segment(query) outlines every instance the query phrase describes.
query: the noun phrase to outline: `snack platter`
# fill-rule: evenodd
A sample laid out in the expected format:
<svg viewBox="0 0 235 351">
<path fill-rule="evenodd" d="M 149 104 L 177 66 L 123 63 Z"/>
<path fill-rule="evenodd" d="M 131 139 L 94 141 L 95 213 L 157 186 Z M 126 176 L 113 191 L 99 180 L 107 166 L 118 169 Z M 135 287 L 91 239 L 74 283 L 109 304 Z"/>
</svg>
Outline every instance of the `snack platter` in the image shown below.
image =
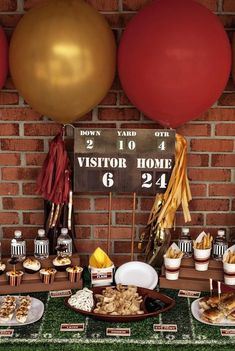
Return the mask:
<svg viewBox="0 0 235 351">
<path fill-rule="evenodd" d="M 235 303 L 235 292 L 228 292 L 221 295 L 220 301 L 219 303 L 218 296 L 211 297 L 213 298 L 207 297 L 203 297 L 196 300 L 191 304 L 191 311 L 195 319 L 202 323 L 215 326 L 235 326 L 234 312 L 230 313 L 233 317 L 232 320 L 229 316 L 230 311 L 226 309 L 227 305 L 232 311 Z M 215 301 L 215 303 L 209 308 L 206 301 Z M 226 317 L 227 312 L 228 316 Z"/>
<path fill-rule="evenodd" d="M 5 272 L 0 275 L 0 294 L 9 294 L 27 292 L 25 293 L 35 292 L 56 290 L 80 288 L 82 287 L 82 278 L 77 282 L 72 283 L 69 280 L 66 272 L 57 271 L 54 282 L 48 284 L 42 283 L 39 272 L 31 274 L 25 272 L 24 268 L 22 267 L 22 263 L 17 263 L 16 270 L 20 270 L 24 271 L 23 279 L 20 285 L 16 286 L 10 286 L 7 280 Z M 49 256 L 49 259 L 41 260 L 41 264 L 42 268 L 53 267 L 52 261 L 57 256 Z M 80 260 L 78 254 L 74 254 L 71 259 L 73 265 L 80 265 Z M 1 262 L 6 264 L 6 271 L 12 270 L 12 265 L 9 264 L 7 258 L 3 258 Z"/>
<path fill-rule="evenodd" d="M 153 317 L 161 313 L 163 313 L 169 310 L 175 306 L 175 300 L 165 295 L 149 289 L 138 287 L 137 290 L 137 294 L 141 297 L 143 301 L 141 305 L 141 309 L 143 313 L 139 314 L 115 315 L 109 314 L 104 313 L 103 311 L 99 313 L 95 313 L 94 311 L 97 305 L 97 300 L 95 296 L 96 294 L 101 295 L 102 293 L 107 287 L 101 286 L 103 287 L 95 287 L 90 290 L 93 292 L 94 300 L 94 305 L 91 311 L 82 310 L 73 306 L 69 302 L 69 297 L 64 300 L 66 306 L 70 309 L 74 310 L 75 312 L 83 314 L 95 319 L 112 322 L 123 322 L 138 321 L 144 319 L 148 317 Z M 146 302 L 147 298 L 155 300 L 160 300 L 164 307 L 153 312 L 148 312 L 146 306 Z M 109 286 L 108 288 L 115 288 Z"/>
<path fill-rule="evenodd" d="M 27 318 L 24 322 L 24 320 L 19 321 L 17 317 L 17 309 L 19 309 L 20 305 L 20 298 L 22 297 L 16 296 L 1 296 L 0 299 L 0 306 L 2 306 L 6 298 L 15 299 L 16 304 L 15 309 L 13 313 L 13 316 L 8 319 L 10 320 L 3 320 L 0 316 L 0 326 L 7 326 L 11 327 L 16 326 L 31 324 L 39 320 L 42 316 L 44 312 L 44 304 L 38 299 L 31 297 L 30 298 L 31 302 L 29 307 L 28 309 Z M 0 308 L 0 313 L 1 311 L 1 307 Z"/>
</svg>

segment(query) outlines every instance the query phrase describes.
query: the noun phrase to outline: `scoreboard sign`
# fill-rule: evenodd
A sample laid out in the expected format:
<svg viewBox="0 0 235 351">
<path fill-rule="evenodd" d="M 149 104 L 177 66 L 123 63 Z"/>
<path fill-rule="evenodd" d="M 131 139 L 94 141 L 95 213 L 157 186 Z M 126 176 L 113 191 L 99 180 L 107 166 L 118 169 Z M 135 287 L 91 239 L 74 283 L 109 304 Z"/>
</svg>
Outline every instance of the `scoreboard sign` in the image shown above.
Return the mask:
<svg viewBox="0 0 235 351">
<path fill-rule="evenodd" d="M 75 129 L 74 162 L 74 192 L 116 192 L 120 193 L 131 192 L 151 194 L 164 193 L 166 189 L 174 166 L 175 150 L 175 131 L 172 130 L 134 129 L 127 130 L 102 128 L 103 129 Z"/>
</svg>

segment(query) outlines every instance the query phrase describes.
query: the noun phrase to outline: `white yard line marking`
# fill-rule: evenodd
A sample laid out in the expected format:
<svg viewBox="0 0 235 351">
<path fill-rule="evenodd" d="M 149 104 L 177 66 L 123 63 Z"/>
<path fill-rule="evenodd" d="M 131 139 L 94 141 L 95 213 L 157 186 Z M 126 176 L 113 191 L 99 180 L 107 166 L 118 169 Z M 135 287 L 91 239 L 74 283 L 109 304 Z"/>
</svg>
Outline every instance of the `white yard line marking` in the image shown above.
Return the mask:
<svg viewBox="0 0 235 351">
<path fill-rule="evenodd" d="M 43 316 L 41 320 L 41 322 L 38 333 L 38 338 L 39 336 L 39 339 L 42 334 L 42 332 L 46 316 L 46 314 L 49 302 L 51 298 L 49 293 L 48 291 L 48 295 L 47 300 L 44 307 L 44 312 Z"/>
<path fill-rule="evenodd" d="M 195 330 L 194 321 L 191 311 L 191 307 L 190 300 L 191 302 L 190 298 L 187 298 L 188 306 L 188 310 L 190 321 L 190 325 L 192 333 L 192 339 L 195 340 L 196 340 L 196 335 Z"/>
</svg>

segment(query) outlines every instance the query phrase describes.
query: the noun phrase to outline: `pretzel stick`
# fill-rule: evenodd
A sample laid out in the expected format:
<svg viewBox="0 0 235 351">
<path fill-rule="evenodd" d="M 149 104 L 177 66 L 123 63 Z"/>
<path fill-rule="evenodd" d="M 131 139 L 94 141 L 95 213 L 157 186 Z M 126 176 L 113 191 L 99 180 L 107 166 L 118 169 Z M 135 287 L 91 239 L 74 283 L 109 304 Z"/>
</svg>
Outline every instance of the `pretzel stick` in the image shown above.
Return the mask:
<svg viewBox="0 0 235 351">
<path fill-rule="evenodd" d="M 135 260 L 134 259 L 134 245 L 135 229 L 135 216 L 136 200 L 136 194 L 134 191 L 133 196 L 133 202 L 132 219 L 132 224 L 131 241 L 131 261 Z"/>
<path fill-rule="evenodd" d="M 111 232 L 111 217 L 112 201 L 112 194 L 110 191 L 109 195 L 109 199 L 108 214 L 108 227 L 107 244 L 107 253 L 109 256 L 110 252 L 110 248 Z"/>
</svg>

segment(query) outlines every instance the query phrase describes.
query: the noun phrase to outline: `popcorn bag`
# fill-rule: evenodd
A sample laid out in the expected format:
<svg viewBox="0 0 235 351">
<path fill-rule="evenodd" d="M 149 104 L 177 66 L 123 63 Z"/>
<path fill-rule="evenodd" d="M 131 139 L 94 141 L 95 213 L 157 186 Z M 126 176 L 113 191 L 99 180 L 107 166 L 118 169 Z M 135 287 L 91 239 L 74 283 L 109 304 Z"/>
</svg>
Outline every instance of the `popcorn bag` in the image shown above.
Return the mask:
<svg viewBox="0 0 235 351">
<path fill-rule="evenodd" d="M 231 285 L 235 285 L 235 245 L 232 246 L 226 250 L 223 256 L 223 262 L 224 276 L 224 280 L 225 284 Z"/>
<path fill-rule="evenodd" d="M 164 254 L 164 259 L 165 271 L 166 279 L 171 280 L 177 280 L 179 276 L 179 272 L 181 263 L 181 260 L 184 254 L 174 242 L 168 249 L 165 255 Z"/>
<path fill-rule="evenodd" d="M 90 258 L 89 261 L 89 267 L 91 275 L 91 282 L 93 286 L 99 286 L 110 285 L 113 283 L 114 271 L 114 267 L 113 263 L 108 256 L 102 249 L 98 247 L 93 253 Z"/>
<path fill-rule="evenodd" d="M 193 250 L 194 248 L 194 253 L 195 269 L 198 271 L 204 271 L 208 270 L 209 262 L 211 254 L 212 244 L 213 237 L 208 233 L 207 235 L 203 230 L 202 234 L 201 232 L 195 241 L 194 240 L 194 245 Z"/>
</svg>

